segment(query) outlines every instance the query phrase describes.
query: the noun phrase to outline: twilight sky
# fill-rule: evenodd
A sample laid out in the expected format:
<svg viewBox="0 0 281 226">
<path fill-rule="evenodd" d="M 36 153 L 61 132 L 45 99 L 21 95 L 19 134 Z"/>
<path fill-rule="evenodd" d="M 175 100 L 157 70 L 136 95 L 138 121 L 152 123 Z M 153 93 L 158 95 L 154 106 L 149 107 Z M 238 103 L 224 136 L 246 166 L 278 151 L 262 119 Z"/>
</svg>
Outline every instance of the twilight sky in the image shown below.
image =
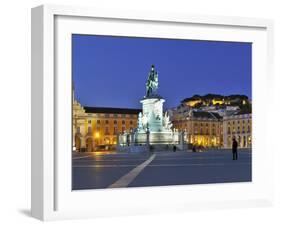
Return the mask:
<svg viewBox="0 0 281 226">
<path fill-rule="evenodd" d="M 84 106 L 110 107 L 133 108 L 141 108 L 139 101 L 146 94 L 145 85 L 151 65 L 154 64 L 159 76 L 159 85 L 158 94 L 165 98 L 164 108 L 177 107 L 182 99 L 198 94 L 202 95 L 212 93 L 225 95 L 236 94 L 243 94 L 251 98 L 251 54 L 252 48 L 251 43 L 217 42 L 209 41 L 178 40 L 147 38 L 135 38 L 87 35 L 72 35 L 72 51 L 73 77 L 76 98 Z"/>
</svg>

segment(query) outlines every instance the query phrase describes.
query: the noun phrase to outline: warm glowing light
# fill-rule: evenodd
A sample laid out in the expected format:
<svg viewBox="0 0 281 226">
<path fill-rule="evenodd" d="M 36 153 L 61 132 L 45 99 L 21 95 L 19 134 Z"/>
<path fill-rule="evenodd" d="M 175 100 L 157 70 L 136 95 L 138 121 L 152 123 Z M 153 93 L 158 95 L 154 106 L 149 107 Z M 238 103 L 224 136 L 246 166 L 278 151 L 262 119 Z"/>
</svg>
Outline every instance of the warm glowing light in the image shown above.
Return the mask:
<svg viewBox="0 0 281 226">
<path fill-rule="evenodd" d="M 223 100 L 219 100 L 213 99 L 212 102 L 213 105 L 219 104 L 220 105 L 224 104 L 224 101 Z"/>
<path fill-rule="evenodd" d="M 110 142 L 109 138 L 105 138 L 105 142 L 106 144 L 110 144 Z"/>
<path fill-rule="evenodd" d="M 95 134 L 95 138 L 99 138 L 100 136 L 99 132 L 96 132 Z"/>
<path fill-rule="evenodd" d="M 199 100 L 190 100 L 192 101 L 188 101 L 186 104 L 191 107 L 193 107 L 197 104 L 201 103 L 203 101 Z"/>
</svg>

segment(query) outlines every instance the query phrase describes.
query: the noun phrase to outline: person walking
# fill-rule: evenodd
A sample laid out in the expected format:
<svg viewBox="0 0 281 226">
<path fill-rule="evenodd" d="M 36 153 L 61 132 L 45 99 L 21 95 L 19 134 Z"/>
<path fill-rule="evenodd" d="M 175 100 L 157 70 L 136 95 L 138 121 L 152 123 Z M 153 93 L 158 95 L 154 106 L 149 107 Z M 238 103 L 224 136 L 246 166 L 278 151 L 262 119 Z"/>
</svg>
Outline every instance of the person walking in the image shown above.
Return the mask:
<svg viewBox="0 0 281 226">
<path fill-rule="evenodd" d="M 238 144 L 234 136 L 233 140 L 232 147 L 233 160 L 237 160 L 238 158 L 238 154 L 237 147 L 238 149 Z"/>
</svg>

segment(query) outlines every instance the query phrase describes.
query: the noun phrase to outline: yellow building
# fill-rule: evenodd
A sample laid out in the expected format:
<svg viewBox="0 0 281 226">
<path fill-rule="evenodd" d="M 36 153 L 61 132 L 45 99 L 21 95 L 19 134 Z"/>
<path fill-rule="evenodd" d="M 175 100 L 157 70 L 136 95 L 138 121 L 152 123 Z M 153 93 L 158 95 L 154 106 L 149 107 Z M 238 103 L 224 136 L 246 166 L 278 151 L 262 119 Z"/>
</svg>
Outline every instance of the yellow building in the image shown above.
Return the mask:
<svg viewBox="0 0 281 226">
<path fill-rule="evenodd" d="M 252 144 L 252 117 L 251 113 L 243 112 L 242 112 L 228 116 L 223 117 L 223 135 L 224 141 L 223 143 L 225 148 L 232 148 L 232 139 L 235 137 L 238 143 L 238 147 L 243 148 L 250 148 Z"/>
<path fill-rule="evenodd" d="M 138 112 L 141 112 L 141 109 L 108 108 L 106 108 L 81 106 L 75 99 L 73 102 L 73 144 L 74 150 L 79 151 L 91 151 L 108 148 L 114 148 L 117 143 L 117 134 L 126 131 L 130 131 L 137 127 Z"/>
<path fill-rule="evenodd" d="M 216 105 L 224 105 L 225 103 L 224 99 L 217 98 L 207 99 L 203 99 L 202 97 L 200 98 L 190 98 L 182 102 L 185 106 L 194 107 L 195 107 L 199 104 L 201 104 L 205 106 Z"/>
<path fill-rule="evenodd" d="M 212 99 L 212 105 L 221 105 L 225 104 L 224 100 L 216 99 Z"/>
<path fill-rule="evenodd" d="M 209 147 L 220 147 L 222 144 L 222 118 L 219 114 L 215 113 L 200 111 L 188 111 L 190 112 L 176 114 L 172 117 L 172 121 L 174 128 L 180 131 L 186 131 L 187 137 L 187 143 L 198 146 Z"/>
<path fill-rule="evenodd" d="M 196 100 L 190 100 L 185 102 L 185 106 L 186 105 L 190 107 L 194 107 L 198 104 L 201 104 L 202 102 L 202 100 L 200 99 Z"/>
</svg>

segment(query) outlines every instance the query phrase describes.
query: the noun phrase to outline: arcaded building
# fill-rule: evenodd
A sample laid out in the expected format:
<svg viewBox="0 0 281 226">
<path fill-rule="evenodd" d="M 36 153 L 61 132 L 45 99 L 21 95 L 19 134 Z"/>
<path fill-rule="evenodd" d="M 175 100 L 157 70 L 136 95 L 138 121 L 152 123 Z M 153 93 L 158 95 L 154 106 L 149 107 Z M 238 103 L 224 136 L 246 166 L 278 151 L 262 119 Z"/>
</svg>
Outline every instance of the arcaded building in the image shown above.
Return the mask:
<svg viewBox="0 0 281 226">
<path fill-rule="evenodd" d="M 175 113 L 172 118 L 172 122 L 175 129 L 181 131 L 186 131 L 186 142 L 193 145 L 207 147 L 221 147 L 223 142 L 222 135 L 222 117 L 217 113 L 208 112 L 200 111 L 195 111 L 191 110 L 186 112 Z"/>
<path fill-rule="evenodd" d="M 75 100 L 73 102 L 73 149 L 77 151 L 93 151 L 101 149 L 110 147 L 114 147 L 117 143 L 117 134 L 127 131 L 131 131 L 132 129 L 137 127 L 137 121 L 139 112 L 141 112 L 141 109 L 114 108 L 95 107 L 83 106 Z"/>
<path fill-rule="evenodd" d="M 235 114 L 228 116 L 223 117 L 223 144 L 224 148 L 231 148 L 232 146 L 232 139 L 235 137 L 238 143 L 238 147 L 243 148 L 250 148 L 252 144 L 252 114 L 249 112 L 242 112 L 242 111 Z"/>
</svg>

